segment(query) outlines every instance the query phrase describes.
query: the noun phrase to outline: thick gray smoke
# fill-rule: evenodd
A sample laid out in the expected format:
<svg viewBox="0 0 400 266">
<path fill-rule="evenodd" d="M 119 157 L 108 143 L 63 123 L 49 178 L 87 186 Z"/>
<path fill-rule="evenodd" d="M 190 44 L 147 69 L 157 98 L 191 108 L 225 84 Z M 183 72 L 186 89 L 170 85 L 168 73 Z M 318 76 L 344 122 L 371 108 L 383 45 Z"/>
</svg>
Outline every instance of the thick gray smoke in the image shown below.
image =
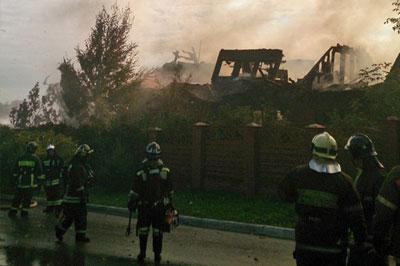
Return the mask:
<svg viewBox="0 0 400 266">
<path fill-rule="evenodd" d="M 230 49 L 255 48 L 278 48 L 283 49 L 287 59 L 301 59 L 316 60 L 332 45 L 339 43 L 365 49 L 374 62 L 394 61 L 400 47 L 400 36 L 392 31 L 390 25 L 383 24 L 386 18 L 392 15 L 391 0 L 286 0 L 174 0 L 117 0 L 118 5 L 122 7 L 129 5 L 135 14 L 134 27 L 131 38 L 139 44 L 140 63 L 147 67 L 157 66 L 173 59 L 172 51 L 194 47 L 201 50 L 201 60 L 211 63 L 215 62 L 218 51 L 222 48 Z M 112 2 L 107 0 L 43 0 L 39 1 L 21 0 L 0 0 L 0 41 L 2 48 L 0 55 L 0 95 L 25 95 L 27 90 L 37 81 L 50 74 L 54 83 L 58 80 L 57 65 L 65 55 L 72 57 L 76 46 L 83 43 L 94 23 L 94 17 L 103 5 L 109 8 Z"/>
</svg>

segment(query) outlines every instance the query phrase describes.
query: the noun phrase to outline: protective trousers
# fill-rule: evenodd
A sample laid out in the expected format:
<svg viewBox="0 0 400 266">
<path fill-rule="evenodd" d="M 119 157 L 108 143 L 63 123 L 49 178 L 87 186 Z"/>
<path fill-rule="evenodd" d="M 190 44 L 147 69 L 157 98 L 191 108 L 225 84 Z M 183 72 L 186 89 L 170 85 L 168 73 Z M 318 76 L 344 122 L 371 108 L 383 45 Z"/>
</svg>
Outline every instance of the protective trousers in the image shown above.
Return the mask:
<svg viewBox="0 0 400 266">
<path fill-rule="evenodd" d="M 31 188 L 17 188 L 12 204 L 10 208 L 9 214 L 11 215 L 15 215 L 20 207 L 21 204 L 22 206 L 21 211 L 21 215 L 26 215 L 28 214 L 28 210 L 30 206 L 32 198 L 33 193 L 33 189 Z"/>
<path fill-rule="evenodd" d="M 162 251 L 163 232 L 162 228 L 164 220 L 164 214 L 162 204 L 159 204 L 155 206 L 143 206 L 139 207 L 137 227 L 137 231 L 139 236 L 140 246 L 140 254 L 145 256 L 147 247 L 147 242 L 150 226 L 152 226 L 153 234 L 153 251 L 155 255 L 160 255 Z"/>
<path fill-rule="evenodd" d="M 61 211 L 61 207 L 62 201 L 60 195 L 60 185 L 54 185 L 50 186 L 45 186 L 45 188 L 47 203 L 46 211 L 51 212 L 59 213 Z"/>
<path fill-rule="evenodd" d="M 86 203 L 82 202 L 83 203 L 63 203 L 63 215 L 60 220 L 58 227 L 62 232 L 64 235 L 73 222 L 75 227 L 76 238 L 80 238 L 85 237 L 86 233 L 87 225 L 87 210 Z"/>
</svg>

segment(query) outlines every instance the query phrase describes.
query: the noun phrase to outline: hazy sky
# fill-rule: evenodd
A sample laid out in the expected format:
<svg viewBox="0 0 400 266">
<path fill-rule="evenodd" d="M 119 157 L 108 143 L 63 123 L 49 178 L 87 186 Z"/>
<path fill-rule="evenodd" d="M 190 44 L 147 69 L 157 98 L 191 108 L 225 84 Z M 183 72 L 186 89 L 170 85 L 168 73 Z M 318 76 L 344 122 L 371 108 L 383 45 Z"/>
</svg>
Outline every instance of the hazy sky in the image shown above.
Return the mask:
<svg viewBox="0 0 400 266">
<path fill-rule="evenodd" d="M 124 0 L 116 2 L 122 7 L 129 5 L 134 12 L 135 18 L 131 39 L 139 43 L 140 63 L 146 66 L 154 66 L 172 60 L 172 51 L 176 49 L 189 49 L 192 45 L 198 49 L 201 43 L 201 60 L 214 63 L 220 48 L 282 48 L 287 59 L 318 59 L 329 46 L 339 43 L 365 48 L 376 62 L 393 60 L 400 51 L 400 36 L 395 34 L 389 25 L 382 24 L 387 16 L 392 15 L 391 0 L 217 0 Z M 0 0 L 0 102 L 23 97 L 36 81 L 42 81 L 47 75 L 51 75 L 50 81 L 59 81 L 58 66 L 64 56 L 73 57 L 75 47 L 87 38 L 96 14 L 104 4 L 107 8 L 116 1 L 98 0 Z"/>
</svg>

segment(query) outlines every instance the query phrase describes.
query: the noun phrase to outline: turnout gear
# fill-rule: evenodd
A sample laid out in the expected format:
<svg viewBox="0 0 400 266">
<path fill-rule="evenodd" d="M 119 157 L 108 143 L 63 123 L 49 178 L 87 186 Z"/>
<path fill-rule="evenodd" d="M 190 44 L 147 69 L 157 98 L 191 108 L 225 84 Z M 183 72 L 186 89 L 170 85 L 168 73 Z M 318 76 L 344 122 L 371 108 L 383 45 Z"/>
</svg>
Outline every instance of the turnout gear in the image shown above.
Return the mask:
<svg viewBox="0 0 400 266">
<path fill-rule="evenodd" d="M 57 155 L 54 145 L 50 144 L 47 148 L 47 157 L 43 161 L 43 182 L 45 189 L 47 201 L 47 206 L 45 210 L 46 213 L 55 213 L 57 217 L 61 210 L 62 199 L 61 198 L 61 185 L 64 163 L 61 157 Z"/>
<path fill-rule="evenodd" d="M 68 167 L 67 176 L 66 192 L 63 199 L 63 216 L 59 224 L 56 229 L 56 237 L 60 240 L 70 226 L 74 223 L 76 235 L 76 242 L 89 242 L 89 240 L 86 236 L 87 222 L 87 209 L 86 205 L 88 200 L 88 189 L 91 183 L 91 179 L 93 179 L 93 171 L 87 163 L 87 152 L 84 158 L 81 153 L 76 153 L 75 157 L 71 161 Z"/>
<path fill-rule="evenodd" d="M 357 176 L 355 178 L 355 185 L 360 195 L 361 201 L 362 203 L 367 224 L 368 234 L 372 235 L 372 224 L 375 213 L 375 201 L 384 180 L 384 173 L 382 173 L 383 165 L 378 161 L 377 154 L 372 141 L 367 135 L 361 134 L 356 134 L 349 138 L 345 147 L 345 150 L 349 151 L 353 159 L 353 163 L 358 170 Z"/>
<path fill-rule="evenodd" d="M 146 256 L 147 242 L 150 226 L 152 227 L 153 235 L 153 244 L 154 258 L 156 265 L 160 264 L 162 248 L 163 234 L 166 230 L 166 214 L 168 205 L 171 204 L 172 188 L 172 184 L 169 175 L 170 171 L 163 163 L 159 156 L 161 152 L 160 146 L 156 142 L 148 144 L 146 148 L 147 158 L 141 164 L 136 172 L 132 188 L 129 194 L 129 199 L 128 206 L 130 210 L 138 209 L 137 232 L 140 243 L 140 253 L 137 258 L 139 263 L 143 262 Z"/>
<path fill-rule="evenodd" d="M 30 206 L 33 194 L 34 189 L 37 188 L 37 178 L 42 175 L 42 164 L 39 158 L 31 151 L 35 150 L 32 148 L 34 142 L 30 142 L 27 146 L 27 152 L 17 160 L 14 168 L 13 175 L 16 187 L 16 191 L 14 197 L 9 213 L 10 216 L 15 216 L 17 212 L 22 204 L 21 212 L 21 216 L 28 216 L 28 210 Z"/>
<path fill-rule="evenodd" d="M 400 202 L 400 166 L 396 166 L 389 173 L 382 186 L 376 199 L 376 215 L 374 221 L 373 232 L 374 236 L 373 243 L 374 241 L 374 246 L 378 253 L 382 255 L 393 255 L 396 259 L 396 265 L 400 265 L 400 214 L 399 210 Z"/>
<path fill-rule="evenodd" d="M 320 158 L 331 159 L 336 159 L 337 155 L 337 143 L 335 139 L 327 132 L 323 132 L 323 133 L 316 135 L 312 140 L 312 154 Z"/>
<path fill-rule="evenodd" d="M 296 245 L 294 255 L 298 265 L 330 265 L 335 266 L 346 265 L 346 261 L 348 241 L 348 227 L 352 230 L 356 245 L 360 246 L 364 244 L 366 237 L 364 216 L 359 197 L 350 177 L 341 171 L 339 164 L 334 171 L 328 171 L 330 167 L 315 167 L 313 162 L 308 165 L 300 166 L 291 171 L 283 180 L 279 186 L 279 191 L 283 200 L 295 203 L 295 208 L 298 218 L 295 230 Z M 330 163 L 335 156 L 336 149 L 336 142 L 329 134 L 323 133 L 313 138 L 313 153 L 319 164 Z"/>
</svg>

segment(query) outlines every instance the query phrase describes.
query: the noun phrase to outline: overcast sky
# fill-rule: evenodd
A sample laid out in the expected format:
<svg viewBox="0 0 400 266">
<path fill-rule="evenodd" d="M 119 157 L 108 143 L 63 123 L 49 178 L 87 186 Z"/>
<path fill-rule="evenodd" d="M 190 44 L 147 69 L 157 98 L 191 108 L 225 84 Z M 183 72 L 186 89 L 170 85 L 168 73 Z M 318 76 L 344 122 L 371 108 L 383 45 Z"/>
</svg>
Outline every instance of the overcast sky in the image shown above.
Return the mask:
<svg viewBox="0 0 400 266">
<path fill-rule="evenodd" d="M 173 59 L 172 51 L 176 49 L 190 49 L 191 45 L 197 49 L 201 46 L 201 60 L 214 63 L 220 48 L 282 48 L 287 59 L 317 59 L 332 45 L 339 43 L 364 48 L 376 62 L 387 61 L 392 62 L 400 50 L 400 36 L 395 34 L 389 25 L 384 25 L 385 18 L 392 15 L 391 0 L 201 0 L 125 0 L 116 2 L 122 7 L 129 5 L 135 16 L 131 39 L 139 44 L 140 63 L 145 66 L 156 66 Z M 74 57 L 74 47 L 82 43 L 88 36 L 96 14 L 104 4 L 108 8 L 115 1 L 99 0 L 0 0 L 0 102 L 23 98 L 36 81 L 42 82 L 48 74 L 51 82 L 59 81 L 59 74 L 57 68 L 63 57 Z"/>
</svg>

